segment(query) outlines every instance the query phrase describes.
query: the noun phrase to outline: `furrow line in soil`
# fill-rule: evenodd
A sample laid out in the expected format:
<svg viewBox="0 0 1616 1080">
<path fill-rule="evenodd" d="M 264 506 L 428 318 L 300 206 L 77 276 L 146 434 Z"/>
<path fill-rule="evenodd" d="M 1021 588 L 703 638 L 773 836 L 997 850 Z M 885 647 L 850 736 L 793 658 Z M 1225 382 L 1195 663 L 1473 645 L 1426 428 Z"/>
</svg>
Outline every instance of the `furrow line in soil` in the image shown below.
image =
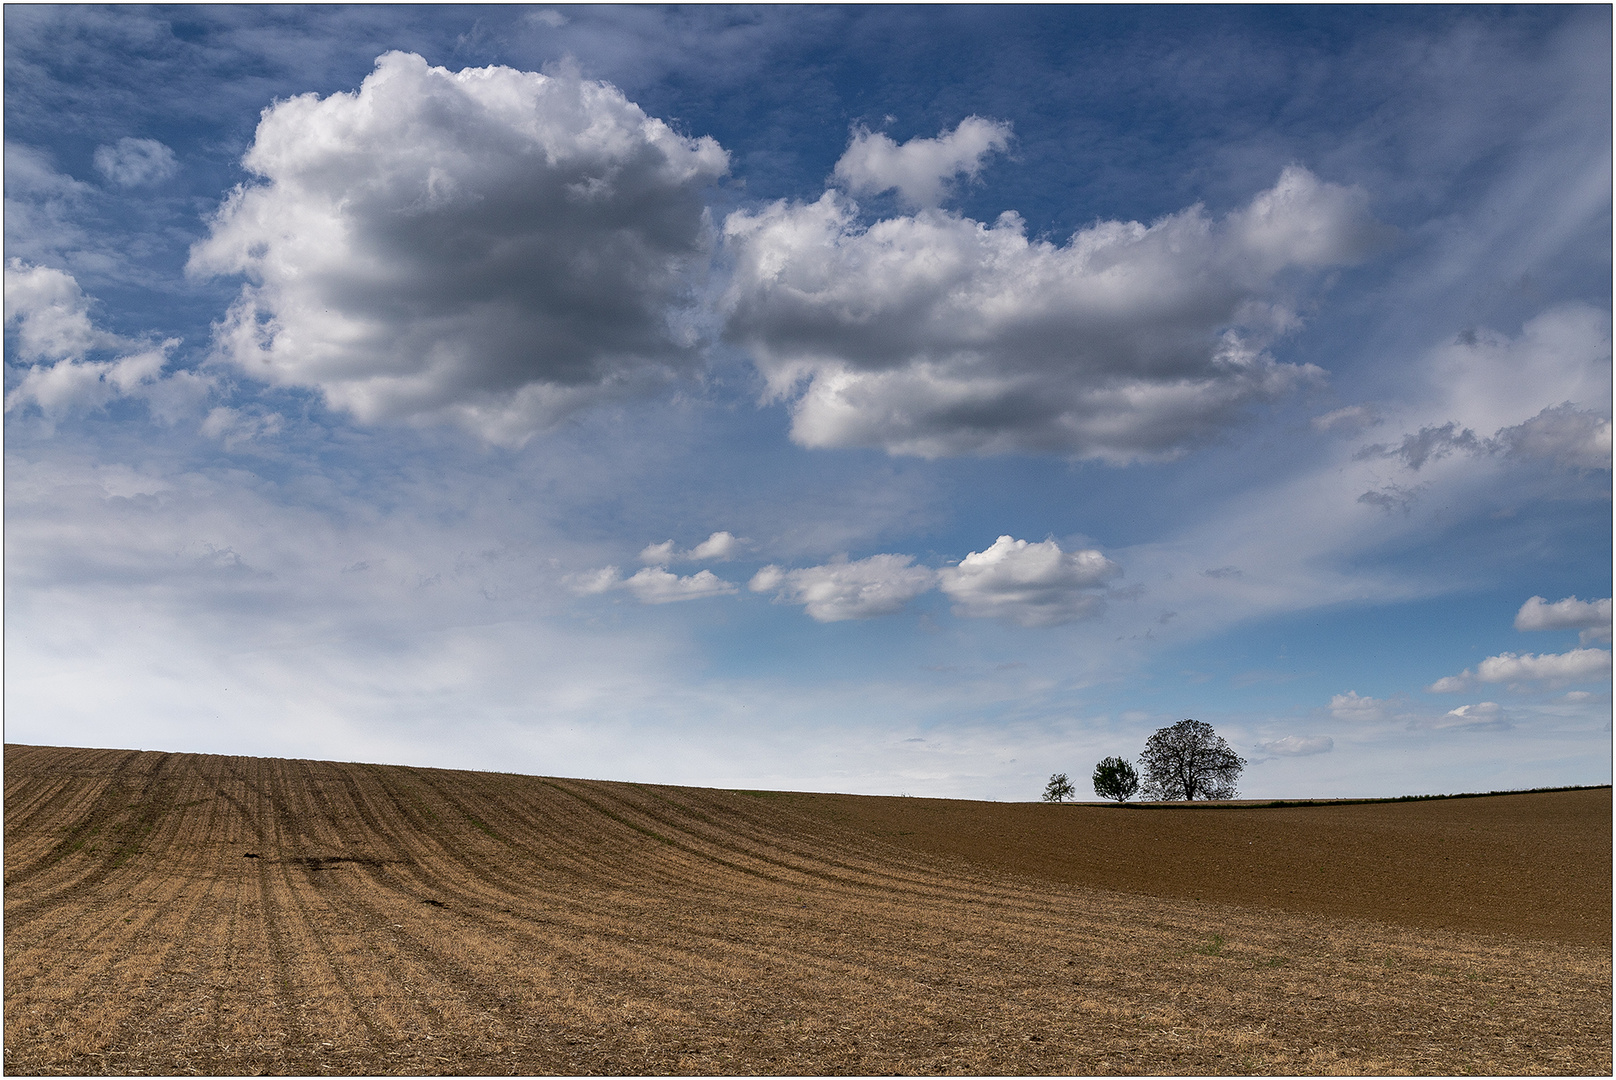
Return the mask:
<svg viewBox="0 0 1616 1080">
<path fill-rule="evenodd" d="M 77 947 L 54 945 L 23 946 L 15 956 L 8 939 L 6 1008 L 8 1036 L 14 1014 L 36 1015 L 54 1003 L 59 1018 L 53 1036 L 44 1045 L 67 1049 L 72 1067 L 57 1067 L 68 1073 L 88 1071 L 73 1048 L 98 1047 L 94 1052 L 105 1053 L 123 1019 L 140 1007 L 135 990 L 154 950 L 172 951 L 198 913 L 208 894 L 198 894 L 190 883 L 177 878 L 148 878 L 133 882 L 130 892 L 98 897 L 92 903 L 103 919 L 128 911 L 119 927 L 92 933 Z M 149 895 L 138 891 L 150 880 L 158 887 Z M 77 957 L 90 958 L 82 967 L 71 963 Z M 33 965 L 40 973 L 30 980 L 26 972 Z M 176 932 L 165 932 L 163 928 L 179 922 Z M 46 953 L 36 961 L 30 953 Z"/>
<path fill-rule="evenodd" d="M 179 1022 L 189 1018 L 189 1002 L 173 988 L 174 981 L 198 983 L 195 969 L 199 964 L 198 947 L 209 940 L 224 879 L 217 872 L 186 876 L 185 907 L 172 909 L 168 915 L 184 915 L 176 926 L 174 917 L 167 919 L 163 931 L 147 933 L 127 947 L 127 963 L 136 970 L 120 979 L 131 1005 L 102 1045 L 102 1052 L 110 1058 L 123 1054 L 141 1055 L 130 1045 L 151 1040 L 141 1037 L 157 1035 L 158 1041 L 177 1041 L 181 1046 L 195 1044 L 180 1033 L 192 1026 Z M 171 851 L 183 859 L 184 853 L 202 850 L 219 817 L 217 803 L 207 802 L 207 813 L 174 817 L 201 817 L 200 829 L 170 831 L 168 842 L 159 849 L 165 857 Z M 190 834 L 201 832 L 200 842 Z M 151 972 L 142 979 L 140 973 Z"/>
<path fill-rule="evenodd" d="M 97 790 L 92 803 L 76 822 L 65 829 L 66 835 L 38 857 L 15 868 L 7 867 L 7 884 L 16 884 L 26 882 L 51 868 L 82 848 L 91 830 L 129 814 L 129 785 L 125 778 L 142 756 L 141 752 L 129 751 L 120 764 Z M 26 908 L 12 908 L 7 910 L 7 918 L 26 918 Z"/>
</svg>

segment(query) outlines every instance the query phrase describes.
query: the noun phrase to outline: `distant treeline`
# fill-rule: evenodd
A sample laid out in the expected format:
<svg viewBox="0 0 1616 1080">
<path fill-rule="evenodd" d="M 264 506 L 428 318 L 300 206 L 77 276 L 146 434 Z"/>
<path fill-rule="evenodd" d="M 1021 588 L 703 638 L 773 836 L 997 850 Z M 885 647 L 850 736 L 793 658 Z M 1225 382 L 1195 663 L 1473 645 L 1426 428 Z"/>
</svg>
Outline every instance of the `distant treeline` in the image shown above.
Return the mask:
<svg viewBox="0 0 1616 1080">
<path fill-rule="evenodd" d="M 1599 785 L 1581 785 L 1441 794 L 1405 795 L 1395 797 L 1295 800 L 1280 800 L 1265 802 L 1233 803 L 1189 803 L 1185 802 L 1124 804 L 1125 808 L 1136 809 L 1183 808 L 1206 809 L 1250 809 L 1395 803 L 1488 797 L 1506 795 L 1609 789 L 1611 784 Z"/>
</svg>

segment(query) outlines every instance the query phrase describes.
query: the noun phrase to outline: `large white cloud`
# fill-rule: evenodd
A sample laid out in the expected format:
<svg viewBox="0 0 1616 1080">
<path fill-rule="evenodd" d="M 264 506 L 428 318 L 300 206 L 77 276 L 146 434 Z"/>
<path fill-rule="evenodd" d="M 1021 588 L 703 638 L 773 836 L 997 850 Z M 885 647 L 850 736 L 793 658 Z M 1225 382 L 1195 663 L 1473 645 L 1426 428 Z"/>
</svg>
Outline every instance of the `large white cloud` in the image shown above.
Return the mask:
<svg viewBox="0 0 1616 1080">
<path fill-rule="evenodd" d="M 787 571 L 772 565 L 764 567 L 755 574 L 748 586 L 754 592 L 775 592 L 777 601 L 803 605 L 807 614 L 821 623 L 869 618 L 895 613 L 915 597 L 933 588 L 937 580 L 936 572 L 926 567 L 912 566 L 913 556 L 894 554 L 877 554 L 861 560 L 839 562 Z"/>
<path fill-rule="evenodd" d="M 875 194 L 896 189 L 905 201 L 916 207 L 936 207 L 945 194 L 947 183 L 960 174 L 973 178 L 979 174 L 987 154 L 1008 148 L 1012 125 L 972 115 L 963 120 L 953 131 L 945 131 L 935 138 L 914 138 L 900 145 L 884 134 L 858 130 L 834 170 L 834 174 L 854 195 Z"/>
<path fill-rule="evenodd" d="M 1522 606 L 1514 620 L 1515 629 L 1524 631 L 1564 629 L 1578 629 L 1583 643 L 1595 640 L 1609 642 L 1612 636 L 1612 598 L 1606 598 L 1583 602 L 1574 596 L 1550 603 L 1540 596 L 1532 596 Z"/>
<path fill-rule="evenodd" d="M 750 350 L 776 397 L 794 395 L 792 437 L 810 447 L 868 446 L 928 457 L 973 453 L 1048 452 L 1118 462 L 1165 459 L 1236 420 L 1250 407 L 1322 375 L 1316 368 L 1275 362 L 1264 350 L 1267 341 L 1297 323 L 1276 282 L 1283 271 L 1355 262 L 1381 240 L 1362 190 L 1323 182 L 1295 166 L 1245 208 L 1215 221 L 1197 205 L 1150 224 L 1106 220 L 1079 231 L 1063 246 L 1028 238 L 1022 219 L 1008 212 L 991 225 L 933 209 L 861 226 L 854 202 L 831 191 L 812 204 L 779 202 L 756 212 L 735 212 L 725 220 L 725 239 L 736 268 L 725 301 L 726 335 Z"/>
<path fill-rule="evenodd" d="M 411 53 L 384 54 L 357 92 L 294 97 L 266 108 L 243 165 L 262 180 L 233 191 L 192 253 L 190 270 L 200 275 L 243 274 L 249 280 L 217 332 L 218 351 L 250 374 L 275 384 L 317 387 L 330 403 L 368 421 L 387 418 L 452 419 L 499 443 L 515 444 L 576 408 L 618 394 L 639 392 L 697 364 L 697 341 L 690 313 L 692 273 L 704 266 L 710 235 L 700 192 L 727 170 L 727 155 L 712 138 L 688 139 L 645 113 L 614 87 L 566 72 L 548 75 L 497 67 L 448 72 Z"/>
<path fill-rule="evenodd" d="M 969 553 L 958 565 L 939 571 L 939 587 L 954 600 L 956 616 L 1001 618 L 1025 626 L 1051 626 L 1103 611 L 1105 599 L 1095 590 L 1122 573 L 1121 568 L 1097 550 L 1063 552 L 1053 539 L 1034 544 L 1003 534 L 986 551 Z"/>
<path fill-rule="evenodd" d="M 1546 682 L 1552 684 L 1582 682 L 1610 678 L 1612 670 L 1612 653 L 1607 650 L 1582 648 L 1559 654 L 1518 654 L 1507 652 L 1483 660 L 1472 673 L 1468 668 L 1458 676 L 1444 677 L 1426 688 L 1433 692 L 1462 692 L 1478 682 L 1499 683 Z"/>
</svg>

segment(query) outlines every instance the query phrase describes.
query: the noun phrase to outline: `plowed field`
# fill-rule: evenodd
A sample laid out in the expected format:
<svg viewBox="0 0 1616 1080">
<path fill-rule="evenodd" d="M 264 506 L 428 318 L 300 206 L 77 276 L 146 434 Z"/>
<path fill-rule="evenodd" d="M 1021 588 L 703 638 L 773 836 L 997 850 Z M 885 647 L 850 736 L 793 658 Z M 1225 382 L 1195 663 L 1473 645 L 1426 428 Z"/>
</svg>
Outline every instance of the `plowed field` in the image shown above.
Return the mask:
<svg viewBox="0 0 1616 1080">
<path fill-rule="evenodd" d="M 126 751 L 7 746 L 5 753 L 5 1062 L 7 1073 L 1610 1073 L 1611 1069 L 1611 793 L 1609 789 L 1400 804 L 1232 809 L 1134 809 L 726 791 L 399 767 Z"/>
</svg>

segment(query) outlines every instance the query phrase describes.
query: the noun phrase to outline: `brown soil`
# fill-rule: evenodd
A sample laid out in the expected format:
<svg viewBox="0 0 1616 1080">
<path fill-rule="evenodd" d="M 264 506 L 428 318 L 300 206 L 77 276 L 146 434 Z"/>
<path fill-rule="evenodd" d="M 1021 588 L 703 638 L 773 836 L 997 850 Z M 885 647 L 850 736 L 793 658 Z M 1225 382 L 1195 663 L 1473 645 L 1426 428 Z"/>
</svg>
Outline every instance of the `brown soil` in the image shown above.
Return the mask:
<svg viewBox="0 0 1616 1080">
<path fill-rule="evenodd" d="M 307 761 L 11 746 L 5 750 L 5 1064 L 7 1073 L 1492 1073 L 1611 1073 L 1611 790 L 1416 803 L 1279 809 L 1119 808 L 740 792 Z"/>
</svg>

